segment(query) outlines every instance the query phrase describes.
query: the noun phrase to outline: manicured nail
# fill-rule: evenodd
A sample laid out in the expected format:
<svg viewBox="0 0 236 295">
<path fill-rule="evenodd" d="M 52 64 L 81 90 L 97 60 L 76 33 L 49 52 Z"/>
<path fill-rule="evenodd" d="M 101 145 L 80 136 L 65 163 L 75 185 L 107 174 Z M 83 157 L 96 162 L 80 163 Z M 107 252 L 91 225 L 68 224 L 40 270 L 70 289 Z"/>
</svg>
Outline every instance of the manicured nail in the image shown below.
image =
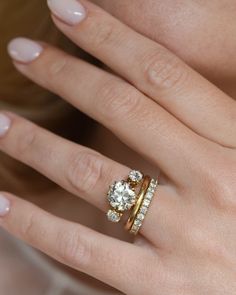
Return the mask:
<svg viewBox="0 0 236 295">
<path fill-rule="evenodd" d="M 2 114 L 0 114 L 0 137 L 4 136 L 9 129 L 11 124 L 11 120 L 6 115 Z"/>
<path fill-rule="evenodd" d="M 4 217 L 10 210 L 10 202 L 6 197 L 1 194 L 0 195 L 0 217 Z"/>
<path fill-rule="evenodd" d="M 8 45 L 8 52 L 11 57 L 15 60 L 19 62 L 28 63 L 36 59 L 40 55 L 43 50 L 43 47 L 38 43 L 29 39 L 20 37 L 20 38 L 13 39 Z"/>
<path fill-rule="evenodd" d="M 53 14 L 54 14 L 59 18 L 69 25 L 73 25 L 77 24 L 82 21 L 85 17 L 86 13 L 84 7 L 80 4 L 78 0 L 47 0 L 48 4 L 49 7 Z"/>
</svg>

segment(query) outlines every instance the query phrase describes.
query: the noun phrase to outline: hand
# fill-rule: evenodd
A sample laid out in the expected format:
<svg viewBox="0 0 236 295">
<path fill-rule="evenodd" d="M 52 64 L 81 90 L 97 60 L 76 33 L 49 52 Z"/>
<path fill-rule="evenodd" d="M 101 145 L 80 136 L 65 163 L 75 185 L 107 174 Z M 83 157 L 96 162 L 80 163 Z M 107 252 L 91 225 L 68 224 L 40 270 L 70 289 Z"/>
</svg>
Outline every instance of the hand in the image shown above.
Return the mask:
<svg viewBox="0 0 236 295">
<path fill-rule="evenodd" d="M 79 46 L 102 61 L 115 72 L 117 76 L 69 55 L 55 48 L 24 39 L 15 39 L 8 48 L 19 71 L 42 86 L 49 89 L 109 128 L 127 144 L 144 156 L 161 170 L 160 185 L 141 230 L 142 236 L 132 244 L 103 235 L 80 225 L 63 220 L 49 214 L 33 205 L 7 193 L 3 193 L 0 202 L 2 227 L 61 262 L 97 278 L 127 294 L 156 294 L 161 295 L 188 294 L 234 294 L 236 290 L 236 177 L 236 145 L 235 124 L 236 110 L 235 101 L 219 90 L 163 47 L 130 29 L 88 1 L 82 0 L 85 9 L 73 0 L 52 0 L 50 6 L 54 13 L 53 19 L 58 28 Z M 70 192 L 85 199 L 102 210 L 107 211 L 106 194 L 108 187 L 113 181 L 127 176 L 129 168 L 113 161 L 94 151 L 65 140 L 15 115 L 4 112 L 0 117 L 1 135 L 0 147 L 4 152 L 36 169 Z"/>
</svg>

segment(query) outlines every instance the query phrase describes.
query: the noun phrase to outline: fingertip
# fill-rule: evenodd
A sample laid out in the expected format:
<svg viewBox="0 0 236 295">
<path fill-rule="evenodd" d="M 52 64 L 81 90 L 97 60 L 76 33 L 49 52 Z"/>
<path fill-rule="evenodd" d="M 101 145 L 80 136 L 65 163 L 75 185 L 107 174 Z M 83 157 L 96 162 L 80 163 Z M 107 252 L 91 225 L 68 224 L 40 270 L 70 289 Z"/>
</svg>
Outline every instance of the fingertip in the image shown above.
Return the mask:
<svg viewBox="0 0 236 295">
<path fill-rule="evenodd" d="M 33 61 L 38 58 L 41 54 L 43 50 L 43 48 L 41 44 L 40 43 L 27 38 L 21 37 L 17 37 L 9 42 L 7 49 L 9 55 L 13 60 L 14 61 L 20 63 L 27 64 Z"/>
<path fill-rule="evenodd" d="M 0 217 L 2 218 L 6 216 L 10 211 L 11 207 L 10 195 L 9 194 L 4 192 L 0 192 Z"/>
</svg>

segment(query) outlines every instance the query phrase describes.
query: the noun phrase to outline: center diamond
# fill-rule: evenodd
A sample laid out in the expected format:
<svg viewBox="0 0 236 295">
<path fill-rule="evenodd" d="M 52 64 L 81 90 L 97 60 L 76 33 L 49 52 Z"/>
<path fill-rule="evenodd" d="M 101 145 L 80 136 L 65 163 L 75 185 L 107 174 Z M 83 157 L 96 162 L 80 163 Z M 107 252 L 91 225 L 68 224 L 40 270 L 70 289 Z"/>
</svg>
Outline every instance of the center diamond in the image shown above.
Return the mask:
<svg viewBox="0 0 236 295">
<path fill-rule="evenodd" d="M 110 188 L 109 192 L 108 193 L 108 202 L 109 200 L 111 206 L 114 208 L 119 211 L 123 211 L 128 210 L 135 204 L 136 199 L 136 195 L 134 191 L 133 191 L 128 183 L 124 181 L 118 181 L 113 184 Z"/>
</svg>

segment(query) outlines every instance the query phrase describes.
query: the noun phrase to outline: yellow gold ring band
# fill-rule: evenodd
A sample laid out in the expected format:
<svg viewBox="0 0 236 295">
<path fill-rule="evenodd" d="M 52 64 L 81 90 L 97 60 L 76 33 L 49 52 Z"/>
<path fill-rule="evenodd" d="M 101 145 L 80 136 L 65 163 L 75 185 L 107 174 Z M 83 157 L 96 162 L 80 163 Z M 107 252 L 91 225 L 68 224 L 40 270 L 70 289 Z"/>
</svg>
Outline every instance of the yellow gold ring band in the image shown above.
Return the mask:
<svg viewBox="0 0 236 295">
<path fill-rule="evenodd" d="M 142 185 L 138 194 L 137 201 L 132 210 L 128 220 L 127 221 L 125 225 L 125 229 L 129 231 L 130 231 L 134 222 L 139 211 L 146 193 L 151 181 L 151 177 L 149 176 L 145 176 L 143 181 Z"/>
</svg>

